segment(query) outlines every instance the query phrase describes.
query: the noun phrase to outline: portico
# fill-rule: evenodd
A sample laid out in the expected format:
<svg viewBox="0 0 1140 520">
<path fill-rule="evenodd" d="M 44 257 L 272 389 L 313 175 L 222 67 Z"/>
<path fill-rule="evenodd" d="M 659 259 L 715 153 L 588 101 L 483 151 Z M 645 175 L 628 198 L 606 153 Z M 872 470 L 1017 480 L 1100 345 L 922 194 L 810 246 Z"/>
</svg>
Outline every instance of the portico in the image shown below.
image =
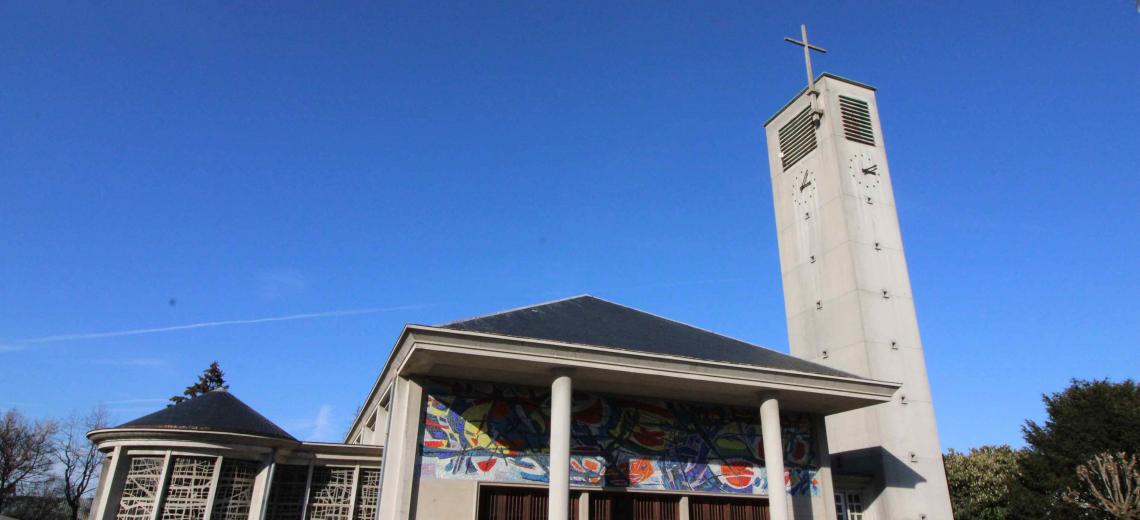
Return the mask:
<svg viewBox="0 0 1140 520">
<path fill-rule="evenodd" d="M 823 416 L 889 401 L 898 385 L 863 379 L 592 297 L 579 297 L 444 326 L 410 325 L 404 330 L 348 438 L 366 444 L 387 436 L 381 518 L 482 518 L 489 514 L 479 498 L 499 489 L 539 491 L 544 518 L 563 520 L 591 517 L 589 511 L 606 507 L 601 498 L 629 495 L 666 502 L 687 519 L 689 497 L 759 499 L 772 518 L 827 518 L 832 506 Z M 578 343 L 558 339 L 563 331 L 528 328 L 551 319 L 564 322 L 566 330 L 578 330 L 592 322 L 594 337 L 567 338 L 600 343 L 607 331 L 623 345 Z M 641 331 L 655 331 L 663 337 L 645 336 Z M 620 318 L 605 324 L 600 315 Z"/>
</svg>

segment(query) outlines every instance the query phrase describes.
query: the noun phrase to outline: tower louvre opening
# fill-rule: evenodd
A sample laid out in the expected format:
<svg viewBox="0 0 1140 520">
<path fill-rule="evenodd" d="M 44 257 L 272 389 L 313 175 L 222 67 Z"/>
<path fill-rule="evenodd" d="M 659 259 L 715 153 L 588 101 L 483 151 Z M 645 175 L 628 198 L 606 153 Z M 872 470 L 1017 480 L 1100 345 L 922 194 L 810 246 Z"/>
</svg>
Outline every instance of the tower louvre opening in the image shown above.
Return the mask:
<svg viewBox="0 0 1140 520">
<path fill-rule="evenodd" d="M 839 101 L 845 137 L 849 140 L 873 146 L 875 143 L 868 102 L 849 97 L 840 95 Z"/>
<path fill-rule="evenodd" d="M 778 132 L 781 159 L 783 168 L 785 171 L 801 159 L 817 148 L 817 141 L 815 133 L 815 127 L 812 116 L 812 109 L 809 105 L 790 121 L 781 127 Z"/>
</svg>

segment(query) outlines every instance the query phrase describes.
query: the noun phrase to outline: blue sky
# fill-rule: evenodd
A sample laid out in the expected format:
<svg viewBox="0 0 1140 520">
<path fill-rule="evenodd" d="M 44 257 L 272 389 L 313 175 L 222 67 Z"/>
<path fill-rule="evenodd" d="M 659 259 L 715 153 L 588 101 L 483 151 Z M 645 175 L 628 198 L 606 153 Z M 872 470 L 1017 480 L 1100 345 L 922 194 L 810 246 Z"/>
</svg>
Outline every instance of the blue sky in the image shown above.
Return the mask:
<svg viewBox="0 0 1140 520">
<path fill-rule="evenodd" d="M 337 441 L 370 387 L 403 324 L 441 322 L 586 292 L 784 351 L 787 344 L 762 124 L 803 84 L 801 52 L 780 40 L 808 22 L 813 41 L 829 49 L 815 67 L 876 85 L 944 448 L 1020 442 L 1019 425 L 1043 417 L 1040 394 L 1062 389 L 1070 378 L 1138 377 L 1140 218 L 1140 95 L 1140 16 L 1131 0 L 1089 2 L 969 2 L 496 3 L 274 4 L 6 2 L 0 5 L 0 405 L 38 416 L 61 415 L 106 403 L 121 421 L 158 409 L 213 359 L 220 361 L 236 394 L 299 437 Z M 95 337 L 90 334 L 291 316 L 296 318 Z"/>
</svg>

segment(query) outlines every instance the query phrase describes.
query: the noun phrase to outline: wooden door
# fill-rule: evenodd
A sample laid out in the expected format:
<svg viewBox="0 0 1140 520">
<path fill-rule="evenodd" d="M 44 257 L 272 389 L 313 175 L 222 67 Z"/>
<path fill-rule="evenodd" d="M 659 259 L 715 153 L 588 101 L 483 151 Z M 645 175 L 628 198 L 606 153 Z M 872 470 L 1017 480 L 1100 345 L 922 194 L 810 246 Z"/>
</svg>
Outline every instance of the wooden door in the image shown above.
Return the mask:
<svg viewBox="0 0 1140 520">
<path fill-rule="evenodd" d="M 679 520 L 679 497 L 675 495 L 659 495 L 632 493 L 599 493 L 591 492 L 589 496 L 590 500 L 590 520 Z"/>
<path fill-rule="evenodd" d="M 766 499 L 714 497 L 700 497 L 694 496 L 689 498 L 690 508 L 690 520 L 769 520 L 768 503 Z"/>
<path fill-rule="evenodd" d="M 483 520 L 548 520 L 548 503 L 549 495 L 548 490 L 535 488 L 516 488 L 483 486 L 480 491 L 478 519 Z M 572 491 L 569 512 L 571 520 L 578 520 L 578 501 L 579 493 Z"/>
</svg>

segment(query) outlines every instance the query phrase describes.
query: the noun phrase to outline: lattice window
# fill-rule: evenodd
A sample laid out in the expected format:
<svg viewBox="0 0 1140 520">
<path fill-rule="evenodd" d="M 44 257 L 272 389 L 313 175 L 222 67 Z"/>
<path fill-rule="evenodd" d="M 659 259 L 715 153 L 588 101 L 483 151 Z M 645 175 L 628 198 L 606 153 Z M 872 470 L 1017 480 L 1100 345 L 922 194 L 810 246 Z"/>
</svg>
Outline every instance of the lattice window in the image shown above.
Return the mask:
<svg viewBox="0 0 1140 520">
<path fill-rule="evenodd" d="M 310 490 L 309 515 L 309 520 L 351 520 L 351 495 L 354 482 L 354 468 L 326 467 L 314 467 Z"/>
<path fill-rule="evenodd" d="M 266 519 L 271 520 L 302 520 L 303 506 L 308 470 L 306 466 L 278 464 L 275 469 L 266 510 Z"/>
<path fill-rule="evenodd" d="M 172 462 L 172 470 L 166 490 L 161 516 L 162 520 L 202 520 L 208 507 L 209 492 L 211 487 L 216 459 L 204 457 L 173 457 Z"/>
<path fill-rule="evenodd" d="M 379 469 L 370 469 L 362 468 L 360 474 L 358 485 L 354 520 L 376 520 L 378 502 L 380 491 L 380 478 L 381 474 Z"/>
<path fill-rule="evenodd" d="M 244 520 L 248 519 L 254 483 L 258 469 L 258 465 L 252 462 L 237 460 L 224 459 L 215 496 L 211 520 Z"/>
<path fill-rule="evenodd" d="M 847 492 L 839 490 L 835 493 L 836 515 L 837 520 L 864 520 L 864 514 L 861 495 L 857 492 Z"/>
<path fill-rule="evenodd" d="M 116 516 L 116 520 L 149 520 L 157 499 L 158 488 L 164 464 L 164 457 L 130 457 L 129 462 L 129 467 L 119 503 L 119 508 Z"/>
</svg>

